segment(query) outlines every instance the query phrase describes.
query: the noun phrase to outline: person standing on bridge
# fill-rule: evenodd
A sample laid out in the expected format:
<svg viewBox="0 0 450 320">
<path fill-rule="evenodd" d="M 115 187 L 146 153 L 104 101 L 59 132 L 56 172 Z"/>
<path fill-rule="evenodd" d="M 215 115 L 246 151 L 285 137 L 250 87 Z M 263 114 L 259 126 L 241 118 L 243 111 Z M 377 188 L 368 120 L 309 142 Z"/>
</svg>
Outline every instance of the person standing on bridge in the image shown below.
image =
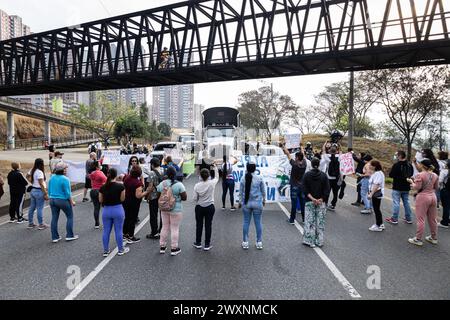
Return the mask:
<svg viewBox="0 0 450 320">
<path fill-rule="evenodd" d="M 317 246 L 322 248 L 324 239 L 324 228 L 326 209 L 326 200 L 329 196 L 330 190 L 329 180 L 326 174 L 319 170 L 320 160 L 315 157 L 311 162 L 311 164 L 313 169 L 305 174 L 302 181 L 303 189 L 306 196 L 304 233 L 303 240 L 303 244 L 308 245 L 312 248 Z"/>
<path fill-rule="evenodd" d="M 125 200 L 126 195 L 125 192 L 125 188 L 123 184 L 116 181 L 117 177 L 117 170 L 111 167 L 108 172 L 106 183 L 99 189 L 99 200 L 103 207 L 102 219 L 104 228 L 102 240 L 103 242 L 104 252 L 103 256 L 106 257 L 110 254 L 109 244 L 111 231 L 114 226 L 115 237 L 118 248 L 118 255 L 121 256 L 129 252 L 129 248 L 124 247 L 123 228 L 125 217 L 125 212 L 122 204 Z"/>
<path fill-rule="evenodd" d="M 198 249 L 202 249 L 201 242 L 202 238 L 203 226 L 205 223 L 205 241 L 203 249 L 204 251 L 208 251 L 211 249 L 211 245 L 212 223 L 215 212 L 214 200 L 215 188 L 218 182 L 219 178 L 218 170 L 216 166 L 214 166 L 215 174 L 215 178 L 211 180 L 210 177 L 210 171 L 207 169 L 202 169 L 200 173 L 202 181 L 197 183 L 194 187 L 194 200 L 196 203 L 195 211 L 196 221 L 196 240 L 193 246 Z"/>
<path fill-rule="evenodd" d="M 58 222 L 61 209 L 65 214 L 67 219 L 66 226 L 66 241 L 73 241 L 78 239 L 79 235 L 74 235 L 73 228 L 73 207 L 75 203 L 72 198 L 70 180 L 65 175 L 67 172 L 67 165 L 63 162 L 59 162 L 54 169 L 54 173 L 49 181 L 49 190 L 50 206 L 52 214 L 51 226 L 52 242 L 57 244 L 61 239 L 58 232 Z"/>
<path fill-rule="evenodd" d="M 27 179 L 32 183 L 30 194 L 30 205 L 28 215 L 28 229 L 32 229 L 37 226 L 39 230 L 43 230 L 48 228 L 49 226 L 43 222 L 43 210 L 45 201 L 49 199 L 48 196 L 46 184 L 46 180 L 44 164 L 44 160 L 40 158 L 35 160 L 34 165 L 31 171 L 27 175 Z M 34 224 L 34 213 L 35 209 L 37 212 L 38 226 Z"/>
<path fill-rule="evenodd" d="M 106 183 L 107 179 L 105 175 L 101 170 L 101 166 L 98 161 L 94 161 L 93 165 L 94 171 L 89 175 L 91 182 L 92 188 L 90 192 L 90 196 L 94 206 L 94 211 L 95 229 L 100 229 L 100 218 L 99 220 L 101 205 L 99 199 L 99 191 L 102 186 Z"/>
<path fill-rule="evenodd" d="M 85 171 L 86 175 L 85 180 L 85 186 L 83 196 L 83 200 L 81 201 L 86 202 L 90 200 L 87 198 L 87 194 L 88 190 L 92 188 L 92 184 L 91 182 L 90 175 L 94 170 L 94 163 L 97 159 L 97 156 L 95 152 L 91 152 L 90 154 L 90 158 L 86 161 L 85 166 Z"/>
<path fill-rule="evenodd" d="M 266 196 L 266 187 L 262 177 L 256 174 L 256 163 L 247 163 L 247 172 L 240 182 L 240 197 L 239 208 L 243 208 L 243 238 L 242 247 L 245 251 L 249 249 L 249 229 L 252 216 L 254 220 L 256 231 L 256 247 L 259 251 L 263 249 L 262 236 L 263 229 L 262 220 L 263 207 L 265 206 Z"/>
<path fill-rule="evenodd" d="M 9 209 L 10 219 L 10 223 L 16 222 L 15 218 L 17 215 L 17 223 L 21 224 L 24 222 L 23 215 L 22 211 L 24 198 L 28 182 L 25 178 L 20 170 L 20 164 L 13 162 L 11 165 L 12 169 L 8 175 L 7 179 L 10 191 L 10 204 Z"/>
<path fill-rule="evenodd" d="M 176 180 L 176 171 L 173 166 L 169 166 L 166 172 L 167 174 L 167 179 L 158 185 L 157 189 L 159 201 L 158 202 L 161 212 L 163 224 L 160 237 L 160 254 L 165 254 L 167 247 L 167 242 L 170 231 L 171 239 L 171 255 L 175 256 L 181 253 L 181 250 L 179 246 L 179 231 L 180 225 L 183 215 L 183 210 L 182 201 L 187 201 L 187 195 L 185 187 L 182 183 Z"/>
<path fill-rule="evenodd" d="M 439 178 L 435 172 L 435 168 L 432 161 L 426 158 L 416 165 L 419 171 L 414 180 L 408 179 L 412 189 L 417 191 L 416 196 L 416 211 L 417 231 L 415 237 L 408 239 L 409 243 L 419 246 L 424 245 L 422 240 L 425 224 L 425 219 L 427 219 L 431 233 L 432 234 L 424 239 L 433 244 L 438 244 L 437 235 L 437 200 L 436 193 L 439 188 Z"/>
</svg>

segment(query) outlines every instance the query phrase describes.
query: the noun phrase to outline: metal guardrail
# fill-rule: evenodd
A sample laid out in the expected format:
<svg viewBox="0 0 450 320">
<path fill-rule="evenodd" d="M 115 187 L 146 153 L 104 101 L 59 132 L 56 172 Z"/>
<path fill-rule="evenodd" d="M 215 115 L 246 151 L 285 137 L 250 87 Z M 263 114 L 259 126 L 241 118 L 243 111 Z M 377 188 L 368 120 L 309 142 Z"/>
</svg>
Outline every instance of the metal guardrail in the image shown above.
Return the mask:
<svg viewBox="0 0 450 320">
<path fill-rule="evenodd" d="M 58 137 L 52 138 L 51 144 L 58 148 L 65 147 L 80 145 L 86 143 L 86 144 L 91 143 L 97 140 L 96 136 L 90 135 L 76 136 L 78 137 L 74 141 L 73 137 Z M 42 137 L 37 138 L 16 140 L 15 141 L 15 149 L 33 150 L 40 149 L 47 149 L 46 143 L 48 138 Z M 5 141 L 4 150 L 7 150 L 8 142 L 9 141 Z"/>
<path fill-rule="evenodd" d="M 12 106 L 16 109 L 24 112 L 31 115 L 37 114 L 44 118 L 53 119 L 57 119 L 61 121 L 75 125 L 69 116 L 65 114 L 53 111 L 51 108 L 48 108 L 21 101 L 21 100 L 8 97 L 0 97 L 0 105 L 2 102 L 8 105 Z"/>
</svg>

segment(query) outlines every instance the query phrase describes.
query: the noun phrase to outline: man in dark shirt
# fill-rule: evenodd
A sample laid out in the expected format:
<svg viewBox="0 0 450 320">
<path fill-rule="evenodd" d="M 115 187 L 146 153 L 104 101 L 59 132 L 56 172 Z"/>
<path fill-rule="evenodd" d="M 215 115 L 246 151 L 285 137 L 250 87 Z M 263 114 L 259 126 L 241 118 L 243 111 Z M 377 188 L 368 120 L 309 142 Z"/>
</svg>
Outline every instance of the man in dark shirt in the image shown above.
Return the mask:
<svg viewBox="0 0 450 320">
<path fill-rule="evenodd" d="M 286 155 L 287 156 L 292 167 L 290 179 L 291 213 L 290 218 L 288 221 L 291 225 L 295 224 L 296 213 L 297 209 L 297 202 L 299 201 L 300 205 L 300 209 L 302 217 L 302 221 L 304 221 L 305 209 L 305 198 L 302 186 L 302 180 L 307 168 L 307 162 L 305 158 L 304 160 L 304 155 L 301 151 L 296 153 L 295 160 L 292 158 L 288 150 L 284 147 L 283 150 Z"/>
<path fill-rule="evenodd" d="M 398 162 L 394 164 L 390 172 L 389 177 L 393 178 L 393 189 L 392 193 L 393 205 L 393 214 L 391 218 L 386 219 L 386 221 L 392 224 L 398 224 L 398 220 L 400 208 L 400 200 L 402 200 L 404 205 L 405 213 L 405 217 L 404 221 L 409 224 L 412 224 L 411 209 L 409 202 L 410 185 L 407 180 L 409 178 L 413 176 L 413 168 L 411 164 L 407 161 L 406 157 L 406 153 L 403 151 L 398 151 L 397 156 Z"/>
<path fill-rule="evenodd" d="M 319 170 L 320 160 L 315 158 L 310 162 L 313 169 L 305 174 L 303 180 L 303 190 L 306 196 L 304 231 L 303 244 L 308 245 L 312 248 L 317 246 L 322 248 L 323 242 L 323 236 L 326 208 L 326 201 L 330 194 L 330 184 L 327 175 Z"/>
<path fill-rule="evenodd" d="M 22 213 L 24 196 L 26 191 L 26 187 L 28 183 L 20 170 L 20 165 L 17 163 L 11 163 L 12 170 L 7 177 L 8 183 L 10 190 L 10 207 L 9 205 L 10 223 L 15 222 L 15 218 L 17 214 L 17 223 L 23 223 L 24 221 Z"/>
</svg>

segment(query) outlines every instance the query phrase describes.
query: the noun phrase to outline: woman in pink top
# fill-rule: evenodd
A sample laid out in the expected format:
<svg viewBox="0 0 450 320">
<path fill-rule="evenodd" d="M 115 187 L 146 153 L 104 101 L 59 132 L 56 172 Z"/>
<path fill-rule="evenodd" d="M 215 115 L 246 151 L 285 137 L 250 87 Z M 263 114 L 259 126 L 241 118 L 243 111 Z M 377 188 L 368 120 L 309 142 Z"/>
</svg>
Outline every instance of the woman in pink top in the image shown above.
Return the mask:
<svg viewBox="0 0 450 320">
<path fill-rule="evenodd" d="M 101 170 L 101 166 L 99 161 L 95 160 L 92 166 L 96 169 L 89 176 L 91 183 L 92 187 L 90 192 L 90 196 L 94 205 L 94 213 L 95 225 L 95 229 L 100 229 L 100 225 L 99 218 L 101 205 L 99 199 L 99 191 L 102 186 L 106 183 L 107 179 L 105 175 Z"/>
<path fill-rule="evenodd" d="M 433 244 L 437 244 L 437 203 L 436 192 L 439 187 L 439 177 L 433 172 L 435 169 L 430 159 L 423 159 L 417 166 L 420 173 L 416 176 L 414 180 L 408 178 L 408 182 L 411 183 L 411 188 L 418 191 L 416 195 L 416 209 L 417 229 L 416 236 L 407 240 L 412 244 L 423 246 L 422 236 L 423 237 L 425 222 L 426 217 L 432 234 L 424 239 Z"/>
</svg>

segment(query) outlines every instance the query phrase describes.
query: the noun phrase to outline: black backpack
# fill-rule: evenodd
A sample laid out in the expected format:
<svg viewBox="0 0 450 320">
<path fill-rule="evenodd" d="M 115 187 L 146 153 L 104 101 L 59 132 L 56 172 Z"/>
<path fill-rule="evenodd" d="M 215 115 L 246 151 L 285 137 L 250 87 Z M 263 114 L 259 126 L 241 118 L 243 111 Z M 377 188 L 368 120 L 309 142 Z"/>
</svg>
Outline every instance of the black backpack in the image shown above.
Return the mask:
<svg viewBox="0 0 450 320">
<path fill-rule="evenodd" d="M 413 170 L 412 165 L 408 162 L 405 163 L 407 164 L 401 164 L 400 167 L 401 177 L 405 179 L 410 178 L 413 174 Z"/>
<path fill-rule="evenodd" d="M 328 167 L 328 174 L 331 178 L 332 177 L 338 178 L 340 175 L 340 164 L 338 158 L 335 156 L 331 156 L 331 160 Z"/>
</svg>

